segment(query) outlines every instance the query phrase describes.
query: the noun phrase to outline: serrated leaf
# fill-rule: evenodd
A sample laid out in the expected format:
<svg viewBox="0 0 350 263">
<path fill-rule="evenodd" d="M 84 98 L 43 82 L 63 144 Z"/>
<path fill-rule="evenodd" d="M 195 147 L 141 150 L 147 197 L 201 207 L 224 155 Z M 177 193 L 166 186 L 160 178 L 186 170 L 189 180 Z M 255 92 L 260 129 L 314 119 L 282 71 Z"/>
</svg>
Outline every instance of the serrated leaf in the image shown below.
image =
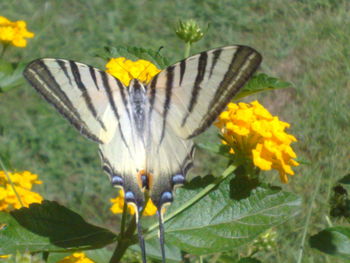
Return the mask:
<svg viewBox="0 0 350 263">
<path fill-rule="evenodd" d="M 146 49 L 141 47 L 127 46 L 118 46 L 116 47 L 106 47 L 104 51 L 105 52 L 103 52 L 97 55 L 107 60 L 108 60 L 113 57 L 125 57 L 132 60 L 142 59 L 150 61 L 154 63 L 159 69 L 163 69 L 167 67 L 169 64 L 169 62 L 166 57 L 165 57 L 160 54 L 160 50 L 156 51 L 150 49 Z"/>
<path fill-rule="evenodd" d="M 294 194 L 282 191 L 276 188 L 257 186 L 250 182 L 246 182 L 247 185 L 234 185 L 238 183 L 243 184 L 245 182 L 238 181 L 233 177 L 228 177 L 216 188 L 195 203 L 182 210 L 165 222 L 165 235 L 166 243 L 170 243 L 189 253 L 200 255 L 232 250 L 253 240 L 263 232 L 272 227 L 282 223 L 295 215 L 299 212 L 301 200 Z M 201 191 L 200 189 L 192 190 L 184 188 L 177 189 L 175 201 L 166 213 L 171 214 Z M 151 239 L 156 237 L 156 233 L 152 232 L 146 235 L 146 239 Z"/>
<path fill-rule="evenodd" d="M 341 258 L 350 260 L 350 227 L 339 226 L 337 227 L 333 227 L 327 228 L 321 231 L 317 234 L 310 237 L 309 242 L 311 247 L 320 250 L 321 252 Z"/>
<path fill-rule="evenodd" d="M 147 257 L 149 257 L 153 259 L 160 260 L 162 259 L 161 251 L 158 239 L 152 239 L 150 240 L 146 240 L 145 245 L 146 245 Z M 167 262 L 171 263 L 182 262 L 181 252 L 179 248 L 176 246 L 172 244 L 166 242 L 165 245 L 165 250 L 166 258 Z M 134 245 L 129 248 L 133 250 L 140 252 L 140 249 L 139 245 Z"/>
<path fill-rule="evenodd" d="M 253 76 L 240 91 L 234 98 L 234 100 L 237 100 L 242 98 L 253 94 L 256 93 L 264 91 L 277 89 L 286 88 L 291 86 L 291 83 L 282 80 L 274 77 L 268 76 L 269 75 L 262 73 L 260 73 Z"/>
<path fill-rule="evenodd" d="M 28 208 L 23 208 L 7 213 L 1 212 L 0 215 L 0 245 L 0 254 L 11 254 L 17 251 L 23 252 L 27 251 L 31 252 L 54 251 L 78 250 L 99 248 L 116 241 L 116 235 L 108 230 L 88 223 L 78 214 L 55 202 L 45 200 L 42 204 L 33 204 Z"/>
</svg>

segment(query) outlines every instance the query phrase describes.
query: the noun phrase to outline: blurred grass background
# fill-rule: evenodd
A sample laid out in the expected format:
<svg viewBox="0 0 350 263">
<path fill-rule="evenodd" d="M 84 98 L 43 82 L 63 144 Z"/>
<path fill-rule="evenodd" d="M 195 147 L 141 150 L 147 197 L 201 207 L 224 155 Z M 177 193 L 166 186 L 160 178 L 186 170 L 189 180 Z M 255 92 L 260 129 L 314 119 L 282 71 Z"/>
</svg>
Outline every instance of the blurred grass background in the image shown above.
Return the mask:
<svg viewBox="0 0 350 263">
<path fill-rule="evenodd" d="M 350 1 L 337 0 L 300 0 L 286 1 L 276 0 L 248 1 L 244 0 L 172 1 L 150 1 L 56 0 L 52 1 L 2 0 L 0 4 L 0 14 L 12 20 L 26 20 L 30 31 L 36 34 L 25 49 L 11 49 L 6 57 L 15 60 L 21 57 L 25 62 L 41 57 L 54 57 L 71 59 L 104 68 L 104 61 L 94 56 L 97 50 L 105 46 L 126 45 L 139 46 L 156 50 L 163 45 L 162 53 L 173 62 L 183 58 L 183 44 L 176 38 L 174 27 L 178 19 L 195 19 L 204 26 L 210 23 L 210 28 L 204 39 L 197 43 L 192 50 L 192 54 L 206 49 L 233 44 L 244 44 L 252 46 L 262 53 L 264 58 L 261 70 L 266 73 L 293 82 L 294 88 L 272 92 L 248 98 L 252 100 L 257 98 L 274 114 L 293 125 L 289 131 L 300 140 L 294 145 L 299 158 L 307 163 L 295 169 L 296 174 L 284 188 L 303 196 L 304 206 L 301 214 L 278 228 L 278 245 L 276 249 L 256 255 L 264 262 L 297 262 L 307 213 L 312 208 L 311 220 L 307 230 L 310 235 L 327 226 L 328 202 L 334 183 L 349 171 L 350 155 L 350 58 Z M 109 210 L 109 199 L 116 194 L 101 169 L 96 145 L 84 139 L 62 118 L 28 85 L 24 85 L 7 93 L 0 94 L 0 156 L 11 170 L 28 170 L 39 175 L 44 182 L 37 190 L 47 199 L 56 200 L 81 214 L 91 222 L 115 227 L 115 218 Z M 198 173 L 209 173 L 219 170 L 213 156 L 201 152 L 197 156 Z M 311 249 L 306 241 L 303 261 L 308 263 L 331 262 L 342 262 Z M 199 141 L 214 140 L 216 131 L 211 130 L 200 137 Z M 278 178 L 268 173 L 265 179 L 276 184 Z M 310 204 L 314 196 L 316 201 Z"/>
</svg>

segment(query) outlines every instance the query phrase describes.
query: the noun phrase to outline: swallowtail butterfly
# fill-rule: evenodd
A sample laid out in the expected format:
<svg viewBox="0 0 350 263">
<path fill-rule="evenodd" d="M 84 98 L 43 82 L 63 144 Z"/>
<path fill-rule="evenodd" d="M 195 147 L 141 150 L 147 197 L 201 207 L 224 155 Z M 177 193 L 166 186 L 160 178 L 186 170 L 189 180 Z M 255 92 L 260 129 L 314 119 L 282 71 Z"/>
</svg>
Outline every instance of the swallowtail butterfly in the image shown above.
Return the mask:
<svg viewBox="0 0 350 263">
<path fill-rule="evenodd" d="M 128 87 L 124 86 L 121 81 L 106 72 L 87 65 L 68 60 L 48 58 L 35 60 L 26 67 L 24 75 L 31 85 L 69 121 L 77 130 L 88 138 L 98 143 L 103 169 L 110 177 L 112 184 L 123 189 L 125 194 L 125 200 L 136 208 L 136 217 L 143 261 L 146 262 L 144 241 L 138 215 L 145 205 L 144 191 L 148 191 L 150 198 L 157 207 L 160 225 L 160 238 L 163 262 L 165 262 L 163 225 L 161 207 L 173 201 L 173 187 L 185 183 L 187 173 L 192 165 L 194 150 L 192 138 L 201 133 L 213 122 L 233 97 L 238 92 L 257 69 L 262 59 L 261 55 L 251 47 L 235 45 L 205 51 L 185 59 L 161 71 L 147 85 L 136 79 L 132 79 Z"/>
</svg>

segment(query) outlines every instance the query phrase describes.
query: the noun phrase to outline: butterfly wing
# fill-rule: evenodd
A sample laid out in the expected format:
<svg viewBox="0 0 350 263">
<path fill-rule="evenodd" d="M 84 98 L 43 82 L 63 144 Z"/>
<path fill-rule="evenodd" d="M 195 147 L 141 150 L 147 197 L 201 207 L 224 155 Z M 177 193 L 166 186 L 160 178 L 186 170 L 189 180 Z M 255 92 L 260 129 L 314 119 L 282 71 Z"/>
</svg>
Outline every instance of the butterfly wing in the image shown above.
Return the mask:
<svg viewBox="0 0 350 263">
<path fill-rule="evenodd" d="M 136 165 L 145 165 L 137 163 L 137 160 L 144 160 L 145 157 L 140 152 L 133 130 L 132 124 L 129 117 L 128 96 L 126 89 L 120 81 L 107 73 L 87 65 L 67 60 L 46 58 L 36 60 L 30 63 L 26 68 L 24 72 L 24 76 L 39 93 L 51 104 L 80 132 L 88 138 L 99 143 L 100 153 L 104 169 L 110 176 L 113 183 L 118 186 L 124 186 L 125 190 L 132 189 L 135 194 L 137 199 L 141 207 L 143 200 L 143 195 L 140 190 L 135 175 L 137 169 Z"/>
<path fill-rule="evenodd" d="M 39 59 L 32 62 L 27 66 L 24 72 L 25 77 L 38 92 L 62 114 L 77 130 L 90 139 L 99 143 L 105 143 L 110 141 L 118 123 L 109 121 L 114 114 L 112 106 L 109 102 L 117 89 L 123 89 L 122 84 L 106 73 L 87 65 L 68 60 L 45 58 L 47 59 Z"/>
<path fill-rule="evenodd" d="M 192 145 L 188 140 L 202 132 L 213 122 L 233 97 L 243 86 L 258 67 L 262 59 L 260 54 L 252 48 L 245 46 L 229 46 L 215 49 L 194 55 L 171 66 L 159 73 L 152 81 L 149 86 L 150 115 L 152 121 L 158 124 L 154 133 L 158 135 L 154 140 L 159 150 L 153 150 L 148 158 L 158 159 L 160 176 L 155 176 L 151 193 L 152 200 L 160 205 L 164 202 L 162 195 L 169 195 L 164 193 L 169 191 L 176 180 L 174 177 L 179 173 L 186 177 L 187 167 L 193 152 Z M 174 161 L 178 160 L 178 166 L 174 167 L 169 161 Z"/>
</svg>

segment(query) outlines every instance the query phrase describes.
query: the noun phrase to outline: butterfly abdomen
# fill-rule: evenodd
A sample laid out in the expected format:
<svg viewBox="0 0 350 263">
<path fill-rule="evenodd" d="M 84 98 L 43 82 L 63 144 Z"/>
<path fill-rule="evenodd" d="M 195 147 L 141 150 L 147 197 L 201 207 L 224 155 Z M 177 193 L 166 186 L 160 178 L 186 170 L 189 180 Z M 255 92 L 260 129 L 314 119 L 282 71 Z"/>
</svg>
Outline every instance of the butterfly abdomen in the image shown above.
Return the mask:
<svg viewBox="0 0 350 263">
<path fill-rule="evenodd" d="M 130 101 L 130 110 L 132 113 L 132 119 L 131 121 L 135 131 L 136 131 L 139 138 L 144 142 L 145 137 L 147 136 L 146 134 L 148 129 L 146 128 L 147 123 L 145 122 L 146 118 L 146 114 L 147 98 L 146 89 L 141 82 L 136 79 L 133 79 L 130 83 L 128 89 Z"/>
</svg>

